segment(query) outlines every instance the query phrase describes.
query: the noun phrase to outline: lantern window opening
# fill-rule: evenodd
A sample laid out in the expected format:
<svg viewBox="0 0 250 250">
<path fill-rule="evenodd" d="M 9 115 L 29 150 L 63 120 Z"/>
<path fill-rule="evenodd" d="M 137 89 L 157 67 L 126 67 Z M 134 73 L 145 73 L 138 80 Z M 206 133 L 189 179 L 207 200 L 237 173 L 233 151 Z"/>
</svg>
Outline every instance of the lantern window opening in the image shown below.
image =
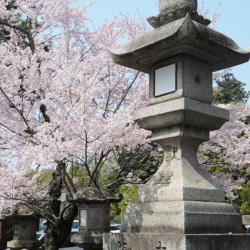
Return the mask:
<svg viewBox="0 0 250 250">
<path fill-rule="evenodd" d="M 155 69 L 154 74 L 154 97 L 159 97 L 175 92 L 177 89 L 177 62 Z"/>
<path fill-rule="evenodd" d="M 14 226 L 14 236 L 18 236 L 18 223 L 15 223 Z"/>
<path fill-rule="evenodd" d="M 79 209 L 79 227 L 84 228 L 88 227 L 87 226 L 87 210 L 85 209 Z"/>
</svg>

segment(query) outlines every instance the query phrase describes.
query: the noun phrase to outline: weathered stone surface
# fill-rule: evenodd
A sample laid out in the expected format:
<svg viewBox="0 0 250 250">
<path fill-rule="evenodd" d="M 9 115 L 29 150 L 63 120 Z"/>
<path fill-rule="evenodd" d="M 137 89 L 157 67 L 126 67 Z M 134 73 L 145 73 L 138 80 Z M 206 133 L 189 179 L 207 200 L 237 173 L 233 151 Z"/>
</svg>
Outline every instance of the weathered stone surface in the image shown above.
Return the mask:
<svg viewBox="0 0 250 250">
<path fill-rule="evenodd" d="M 123 198 L 120 196 L 113 196 L 110 191 L 103 189 L 99 189 L 95 187 L 83 187 L 82 189 L 78 189 L 78 190 L 75 194 L 71 194 L 67 193 L 66 196 L 66 200 L 70 202 L 71 203 L 82 203 L 86 204 L 105 203 L 118 202 Z"/>
<path fill-rule="evenodd" d="M 165 156 L 162 164 L 154 176 L 144 185 L 140 187 L 139 192 L 138 203 L 129 205 L 122 219 L 122 232 L 153 233 L 163 233 L 163 232 L 180 234 L 191 233 L 227 233 L 231 232 L 236 233 L 242 233 L 242 226 L 241 217 L 238 210 L 231 204 L 224 203 L 225 192 L 215 183 L 211 179 L 200 167 L 196 157 L 197 148 L 202 140 L 188 136 L 183 131 L 182 135 L 177 133 L 175 137 L 166 137 L 157 141 L 153 134 L 153 140 L 159 142 L 165 152 Z"/>
<path fill-rule="evenodd" d="M 77 203 L 79 211 L 84 210 L 86 211 L 86 217 L 83 223 L 85 225 L 81 225 L 81 217 L 79 216 L 80 221 L 79 228 L 79 232 L 71 237 L 71 242 L 75 243 L 77 246 L 82 247 L 86 250 L 101 250 L 102 246 L 103 232 L 110 232 L 110 202 L 118 202 L 123 198 L 119 196 L 115 197 L 108 191 L 104 189 L 99 189 L 95 187 L 84 187 L 78 190 L 76 194 L 72 195 L 66 194 L 66 200 L 72 203 Z"/>
<path fill-rule="evenodd" d="M 40 244 L 41 243 L 37 240 L 12 240 L 7 243 L 7 247 L 11 248 L 12 249 L 27 249 L 34 250 L 39 248 Z"/>
<path fill-rule="evenodd" d="M 79 233 L 72 236 L 70 241 L 76 244 L 80 247 L 84 247 L 84 249 L 87 249 L 87 247 L 91 247 L 88 249 L 102 249 L 103 239 L 103 232 L 101 232 L 101 233 L 97 231 L 98 232 L 92 232 L 84 235 Z"/>
<path fill-rule="evenodd" d="M 38 220 L 39 220 L 36 213 L 30 209 L 25 206 L 21 205 L 17 205 L 14 209 L 7 214 L 4 215 L 11 220 L 12 220 L 16 233 L 14 231 L 13 240 L 7 242 L 7 246 L 12 249 L 28 249 L 32 250 L 34 249 L 38 249 L 38 247 L 41 243 L 37 240 L 36 239 L 36 233 Z"/>
<path fill-rule="evenodd" d="M 212 103 L 212 71 L 210 66 L 202 60 L 189 56 L 185 54 L 181 54 L 155 64 L 151 69 L 150 77 L 149 92 L 149 97 L 150 105 L 162 102 L 173 100 L 179 98 L 184 97 L 210 104 Z M 176 91 L 172 93 L 155 98 L 155 88 L 154 84 L 155 76 L 155 70 L 170 64 L 176 64 Z"/>
<path fill-rule="evenodd" d="M 242 218 L 242 224 L 245 225 L 250 225 L 250 215 L 243 215 Z"/>
<path fill-rule="evenodd" d="M 159 11 L 162 12 L 163 12 L 169 9 L 177 11 L 183 8 L 184 7 L 186 7 L 193 11 L 197 10 L 198 4 L 197 5 L 197 0 L 188 0 L 190 1 L 184 0 L 160 0 L 159 3 Z"/>
<path fill-rule="evenodd" d="M 169 128 L 175 126 L 187 126 L 194 127 L 206 130 L 215 130 L 220 128 L 225 122 L 229 120 L 229 112 L 226 110 L 187 98 L 180 98 L 168 102 L 156 104 L 134 111 L 134 118 L 142 128 L 154 131 L 154 130 L 158 131 L 163 128 Z"/>
<path fill-rule="evenodd" d="M 215 183 L 211 179 L 206 172 L 202 170 L 196 158 L 197 149 L 199 145 L 200 141 L 196 139 L 191 139 L 184 136 L 177 136 L 174 138 L 169 138 L 157 141 L 163 148 L 165 152 L 165 156 L 162 164 L 153 177 L 144 185 L 140 186 L 138 200 L 139 202 L 162 201 L 171 201 L 175 200 L 177 201 L 181 200 L 186 201 L 199 201 L 224 202 L 225 192 Z"/>
<path fill-rule="evenodd" d="M 178 19 L 185 17 L 187 13 L 192 17 L 192 19 L 197 21 L 205 25 L 206 25 L 210 24 L 210 20 L 206 19 L 202 16 L 198 14 L 197 10 L 198 4 L 197 5 L 197 0 L 188 0 L 190 1 L 184 0 L 160 0 L 159 5 L 159 15 L 155 17 L 151 17 L 147 18 L 148 22 L 155 28 L 157 28 L 161 26 L 171 22 Z"/>
<path fill-rule="evenodd" d="M 159 62 L 180 54 L 187 54 L 205 61 L 210 66 L 212 71 L 214 71 L 237 65 L 249 61 L 250 55 L 250 49 L 242 49 L 231 39 L 224 35 L 197 22 L 192 20 L 188 13 L 185 18 L 182 18 L 160 27 L 136 39 L 124 47 L 116 49 L 110 49 L 110 53 L 114 62 L 124 66 L 128 67 L 148 73 L 150 73 L 152 66 Z"/>
<path fill-rule="evenodd" d="M 122 232 L 133 233 L 163 233 L 188 234 L 193 234 L 226 233 L 224 234 L 233 233 L 244 233 L 239 212 L 235 207 L 230 204 L 215 202 L 185 201 L 168 201 L 162 202 L 146 202 L 134 204 L 130 204 L 127 208 L 126 213 L 123 215 Z"/>
<path fill-rule="evenodd" d="M 100 200 L 99 203 L 94 204 L 90 203 L 84 204 L 85 203 L 79 204 L 79 208 L 81 211 L 81 209 L 86 211 L 86 224 L 85 226 L 81 225 L 81 220 L 80 223 L 79 228 L 79 232 L 71 237 L 71 242 L 72 242 L 76 244 L 80 247 L 82 247 L 87 250 L 88 248 L 86 247 L 91 247 L 88 249 L 101 249 L 100 246 L 102 246 L 102 236 L 103 232 L 109 232 L 110 230 L 110 204 L 102 203 Z"/>
<path fill-rule="evenodd" d="M 163 250 L 249 250 L 250 240 L 250 236 L 246 234 L 154 234 L 150 233 L 144 234 L 132 234 L 123 233 L 121 234 L 104 234 L 104 250 L 117 250 L 121 249 L 132 250 L 143 250 L 147 249 L 152 250 L 156 249 Z"/>
</svg>

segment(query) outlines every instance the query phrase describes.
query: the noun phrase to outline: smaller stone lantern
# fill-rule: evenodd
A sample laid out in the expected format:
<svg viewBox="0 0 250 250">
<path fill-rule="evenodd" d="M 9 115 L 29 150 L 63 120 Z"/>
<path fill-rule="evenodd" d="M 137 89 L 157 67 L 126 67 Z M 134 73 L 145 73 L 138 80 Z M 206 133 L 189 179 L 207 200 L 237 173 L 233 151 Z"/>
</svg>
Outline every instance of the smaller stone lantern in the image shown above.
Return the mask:
<svg viewBox="0 0 250 250">
<path fill-rule="evenodd" d="M 78 203 L 79 227 L 79 232 L 71 237 L 71 241 L 79 246 L 84 248 L 84 250 L 103 250 L 103 233 L 108 233 L 110 230 L 110 203 L 117 202 L 121 201 L 121 197 L 114 197 L 106 191 L 95 188 L 90 187 L 88 188 L 84 188 L 84 190 L 79 190 L 76 195 L 72 196 L 68 195 L 67 200 L 71 203 Z"/>
<path fill-rule="evenodd" d="M 34 214 L 34 212 L 30 210 L 25 207 L 20 206 L 11 214 L 7 217 L 13 220 L 13 240 L 7 242 L 7 247 L 11 249 L 15 249 L 20 250 L 22 249 L 35 250 L 39 248 L 40 243 L 36 238 L 36 232 L 38 224 L 38 220 L 39 220 Z"/>
</svg>

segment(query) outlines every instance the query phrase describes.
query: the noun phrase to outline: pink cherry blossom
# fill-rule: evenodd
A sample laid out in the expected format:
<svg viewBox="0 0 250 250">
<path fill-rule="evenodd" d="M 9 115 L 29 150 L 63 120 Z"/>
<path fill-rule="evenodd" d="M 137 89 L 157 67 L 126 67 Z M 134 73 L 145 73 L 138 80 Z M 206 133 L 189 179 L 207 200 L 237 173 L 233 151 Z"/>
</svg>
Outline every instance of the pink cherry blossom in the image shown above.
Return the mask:
<svg viewBox="0 0 250 250">
<path fill-rule="evenodd" d="M 234 200 L 236 197 L 233 191 L 241 188 L 241 185 L 246 183 L 249 181 L 246 175 L 238 173 L 242 169 L 245 173 L 249 173 L 250 169 L 250 124 L 247 123 L 247 116 L 249 120 L 250 108 L 247 104 L 239 103 L 235 105 L 221 105 L 222 107 L 230 110 L 230 121 L 224 124 L 221 129 L 211 132 L 209 142 L 205 143 L 200 147 L 201 155 L 200 162 L 207 171 L 211 171 L 216 166 L 220 166 L 222 171 L 217 171 L 211 176 L 218 181 L 225 190 L 228 198 Z M 211 161 L 211 153 L 216 156 L 216 161 Z"/>
</svg>

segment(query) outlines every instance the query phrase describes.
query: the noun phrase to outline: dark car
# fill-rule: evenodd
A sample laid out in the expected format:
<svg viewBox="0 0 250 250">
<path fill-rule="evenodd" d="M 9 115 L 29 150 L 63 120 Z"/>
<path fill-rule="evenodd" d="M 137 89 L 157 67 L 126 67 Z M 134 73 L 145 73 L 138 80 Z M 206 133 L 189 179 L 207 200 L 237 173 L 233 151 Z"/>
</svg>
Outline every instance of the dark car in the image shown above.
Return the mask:
<svg viewBox="0 0 250 250">
<path fill-rule="evenodd" d="M 111 222 L 110 225 L 110 232 L 113 233 L 120 233 L 121 229 L 121 223 L 119 222 Z"/>
</svg>

